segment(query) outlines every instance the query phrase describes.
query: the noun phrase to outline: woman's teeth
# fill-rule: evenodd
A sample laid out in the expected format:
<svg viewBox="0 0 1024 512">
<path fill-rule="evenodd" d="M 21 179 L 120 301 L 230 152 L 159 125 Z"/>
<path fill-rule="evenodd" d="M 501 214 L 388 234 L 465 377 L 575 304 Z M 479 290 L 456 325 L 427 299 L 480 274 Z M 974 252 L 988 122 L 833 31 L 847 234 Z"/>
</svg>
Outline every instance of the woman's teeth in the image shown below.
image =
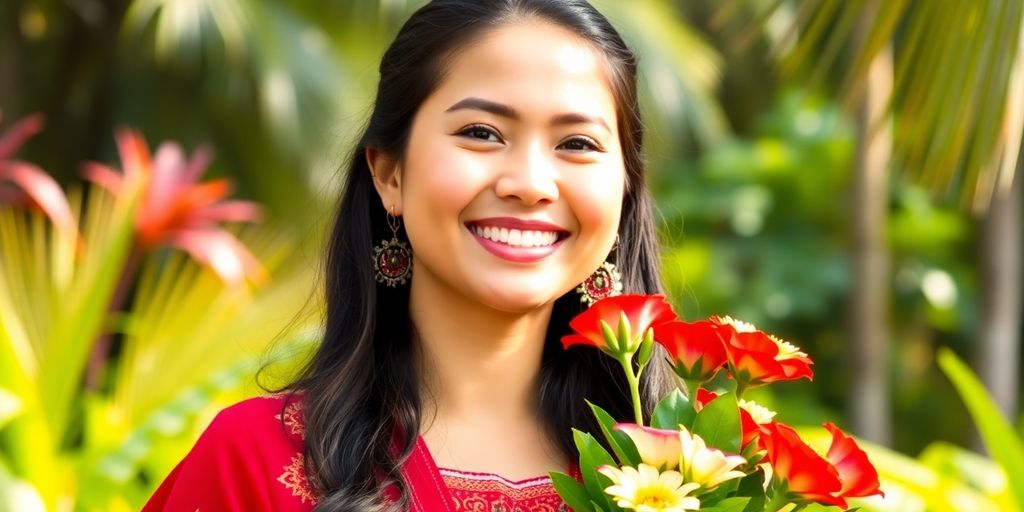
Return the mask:
<svg viewBox="0 0 1024 512">
<path fill-rule="evenodd" d="M 558 233 L 550 231 L 520 230 L 486 226 L 473 226 L 472 228 L 475 234 L 492 241 L 501 243 L 515 247 L 543 247 L 553 245 L 558 239 Z"/>
</svg>

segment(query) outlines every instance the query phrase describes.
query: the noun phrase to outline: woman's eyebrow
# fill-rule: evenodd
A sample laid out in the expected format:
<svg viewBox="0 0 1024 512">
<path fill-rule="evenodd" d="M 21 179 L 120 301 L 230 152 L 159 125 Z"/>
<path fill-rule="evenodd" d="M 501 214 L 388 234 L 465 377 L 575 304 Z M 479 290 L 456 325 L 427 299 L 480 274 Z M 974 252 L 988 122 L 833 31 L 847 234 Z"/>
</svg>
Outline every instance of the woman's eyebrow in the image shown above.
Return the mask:
<svg viewBox="0 0 1024 512">
<path fill-rule="evenodd" d="M 478 110 L 514 120 L 520 119 L 519 113 L 510 106 L 481 98 L 473 97 L 467 97 L 457 102 L 447 109 L 446 113 L 465 109 Z M 552 125 L 594 124 L 602 127 L 610 133 L 611 129 L 607 122 L 600 116 L 593 116 L 580 113 L 564 113 L 553 116 Z"/>
<path fill-rule="evenodd" d="M 491 113 L 499 116 L 517 120 L 520 116 L 514 109 L 509 106 L 480 98 L 473 97 L 469 97 L 459 101 L 447 109 L 446 112 L 452 112 L 457 110 L 466 109 L 479 110 Z"/>
</svg>

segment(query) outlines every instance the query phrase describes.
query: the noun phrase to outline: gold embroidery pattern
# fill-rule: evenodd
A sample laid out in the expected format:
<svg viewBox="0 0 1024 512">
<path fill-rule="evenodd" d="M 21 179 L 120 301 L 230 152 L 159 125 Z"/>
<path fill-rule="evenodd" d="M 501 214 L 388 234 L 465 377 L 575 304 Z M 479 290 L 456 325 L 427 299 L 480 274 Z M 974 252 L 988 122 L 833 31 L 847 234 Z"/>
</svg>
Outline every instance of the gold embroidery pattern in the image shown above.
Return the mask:
<svg viewBox="0 0 1024 512">
<path fill-rule="evenodd" d="M 291 402 L 280 414 L 274 416 L 279 420 L 288 428 L 290 433 L 304 438 L 305 432 L 305 427 L 302 412 L 302 401 Z"/>
<path fill-rule="evenodd" d="M 291 463 L 284 467 L 284 473 L 277 478 L 277 481 L 281 483 L 291 491 L 292 495 L 299 498 L 302 504 L 308 502 L 315 505 L 318 500 L 317 496 L 309 489 L 305 473 L 304 458 L 301 453 L 292 457 Z"/>
</svg>

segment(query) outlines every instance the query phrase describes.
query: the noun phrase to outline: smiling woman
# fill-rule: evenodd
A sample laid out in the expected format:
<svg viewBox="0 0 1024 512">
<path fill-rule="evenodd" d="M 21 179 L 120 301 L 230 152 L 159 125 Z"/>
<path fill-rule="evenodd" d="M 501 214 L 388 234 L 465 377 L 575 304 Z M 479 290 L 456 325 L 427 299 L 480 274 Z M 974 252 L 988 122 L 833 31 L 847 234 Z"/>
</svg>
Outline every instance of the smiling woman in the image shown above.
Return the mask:
<svg viewBox="0 0 1024 512">
<path fill-rule="evenodd" d="M 575 452 L 570 429 L 598 430 L 583 399 L 625 406 L 608 412 L 620 419 L 632 418 L 623 377 L 592 350 L 561 350 L 559 339 L 569 332 L 568 321 L 595 297 L 624 289 L 635 294 L 659 292 L 657 252 L 641 156 L 642 132 L 636 96 L 636 60 L 606 19 L 583 0 L 435 0 L 413 14 L 381 60 L 378 96 L 366 131 L 353 153 L 326 260 L 327 317 L 324 340 L 298 380 L 278 393 L 237 404 L 222 412 L 147 504 L 146 510 L 460 510 L 484 503 L 493 510 L 564 510 L 546 474 L 574 469 Z M 646 414 L 669 382 L 663 357 L 656 357 L 643 377 Z"/>
</svg>

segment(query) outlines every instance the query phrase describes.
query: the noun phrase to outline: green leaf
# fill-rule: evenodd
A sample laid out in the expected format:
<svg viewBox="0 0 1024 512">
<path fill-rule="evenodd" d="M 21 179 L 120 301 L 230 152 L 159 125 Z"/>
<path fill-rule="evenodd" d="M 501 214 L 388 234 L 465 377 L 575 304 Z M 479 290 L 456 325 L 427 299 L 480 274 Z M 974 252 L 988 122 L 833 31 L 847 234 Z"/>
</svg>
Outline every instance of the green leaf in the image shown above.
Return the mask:
<svg viewBox="0 0 1024 512">
<path fill-rule="evenodd" d="M 703 507 L 699 510 L 703 512 L 743 512 L 751 501 L 751 498 L 747 497 L 734 497 L 725 499 L 710 507 Z"/>
<path fill-rule="evenodd" d="M 585 489 L 597 507 L 596 510 L 608 511 L 613 510 L 606 494 L 603 489 L 611 484 L 610 480 L 595 470 L 602 465 L 615 465 L 614 461 L 595 438 L 587 433 L 573 429 L 574 440 L 580 455 L 580 470 L 583 477 Z"/>
<path fill-rule="evenodd" d="M 628 435 L 620 431 L 614 429 L 616 421 L 613 417 L 597 405 L 587 401 L 601 428 L 605 438 L 608 442 L 619 461 L 619 465 L 627 465 L 634 466 L 640 463 L 640 458 L 637 449 Z"/>
<path fill-rule="evenodd" d="M 559 472 L 551 472 L 549 475 L 556 490 L 564 502 L 576 512 L 585 512 L 589 510 L 591 501 L 585 487 L 570 476 Z"/>
<path fill-rule="evenodd" d="M 838 510 L 838 508 L 830 505 L 826 505 L 818 503 L 811 503 L 806 505 L 799 510 L 802 512 L 834 512 Z M 857 508 L 847 509 L 846 512 L 854 512 L 860 508 L 858 506 Z"/>
<path fill-rule="evenodd" d="M 734 393 L 726 393 L 719 396 L 703 407 L 701 411 L 697 414 L 693 424 L 692 432 L 702 438 L 709 447 L 714 447 L 730 453 L 739 453 L 741 448 L 741 429 L 739 409 Z"/>
<path fill-rule="evenodd" d="M 766 503 L 764 484 L 765 474 L 763 470 L 759 468 L 752 473 L 741 479 L 735 494 L 738 497 L 749 497 L 750 500 L 742 512 L 762 512 Z"/>
<path fill-rule="evenodd" d="M 680 424 L 690 429 L 696 416 L 696 412 L 687 397 L 679 390 L 675 389 L 662 399 L 655 408 L 651 420 L 651 426 L 655 428 L 668 429 L 677 429 Z"/>
<path fill-rule="evenodd" d="M 1004 469 L 1011 492 L 1018 509 L 1024 508 L 1024 445 L 1012 426 L 1007 422 L 982 384 L 968 367 L 949 349 L 941 349 L 938 355 L 938 362 L 943 371 L 951 381 L 967 407 L 969 413 L 974 421 L 983 440 L 991 455 Z"/>
</svg>

